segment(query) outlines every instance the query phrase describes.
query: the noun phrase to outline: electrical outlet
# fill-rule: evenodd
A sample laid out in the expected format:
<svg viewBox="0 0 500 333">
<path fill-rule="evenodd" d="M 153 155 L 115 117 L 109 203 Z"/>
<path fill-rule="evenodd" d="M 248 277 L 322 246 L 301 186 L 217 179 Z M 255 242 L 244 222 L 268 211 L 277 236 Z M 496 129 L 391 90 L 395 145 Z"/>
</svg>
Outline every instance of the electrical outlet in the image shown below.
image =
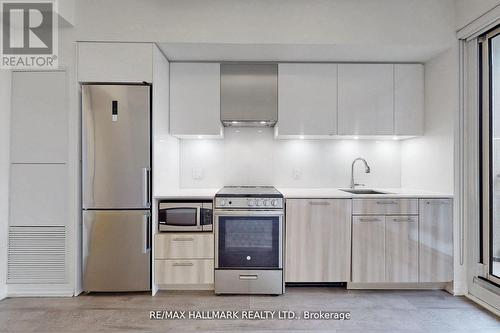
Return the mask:
<svg viewBox="0 0 500 333">
<path fill-rule="evenodd" d="M 298 180 L 301 178 L 302 171 L 301 168 L 294 168 L 293 171 L 293 179 Z"/>
<path fill-rule="evenodd" d="M 203 178 L 203 169 L 199 167 L 196 167 L 192 168 L 192 179 L 197 180 L 199 180 Z"/>
</svg>

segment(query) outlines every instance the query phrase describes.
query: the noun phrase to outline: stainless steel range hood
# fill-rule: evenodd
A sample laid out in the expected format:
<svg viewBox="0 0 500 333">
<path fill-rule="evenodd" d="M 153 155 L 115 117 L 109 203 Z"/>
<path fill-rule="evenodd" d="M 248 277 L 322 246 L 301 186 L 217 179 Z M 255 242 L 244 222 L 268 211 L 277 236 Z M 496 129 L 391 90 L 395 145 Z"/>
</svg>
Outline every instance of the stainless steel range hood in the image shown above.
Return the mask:
<svg viewBox="0 0 500 333">
<path fill-rule="evenodd" d="M 277 111 L 278 66 L 275 64 L 221 64 L 220 68 L 221 74 L 221 120 L 225 126 L 244 126 L 257 127 L 266 126 L 271 127 L 276 124 L 278 112 Z"/>
</svg>

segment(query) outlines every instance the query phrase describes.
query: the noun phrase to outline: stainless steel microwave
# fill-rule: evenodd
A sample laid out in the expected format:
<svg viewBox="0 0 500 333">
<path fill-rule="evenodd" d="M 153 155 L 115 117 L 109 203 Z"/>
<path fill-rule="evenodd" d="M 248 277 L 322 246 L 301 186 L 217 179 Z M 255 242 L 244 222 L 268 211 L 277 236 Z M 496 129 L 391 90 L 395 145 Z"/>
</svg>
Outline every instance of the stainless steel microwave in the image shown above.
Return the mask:
<svg viewBox="0 0 500 333">
<path fill-rule="evenodd" d="M 161 232 L 170 232 L 187 231 L 191 232 L 196 231 L 213 231 L 213 205 L 212 201 L 195 201 L 185 202 L 187 201 L 177 202 L 172 201 L 168 202 L 159 202 L 158 223 L 160 233 Z"/>
</svg>

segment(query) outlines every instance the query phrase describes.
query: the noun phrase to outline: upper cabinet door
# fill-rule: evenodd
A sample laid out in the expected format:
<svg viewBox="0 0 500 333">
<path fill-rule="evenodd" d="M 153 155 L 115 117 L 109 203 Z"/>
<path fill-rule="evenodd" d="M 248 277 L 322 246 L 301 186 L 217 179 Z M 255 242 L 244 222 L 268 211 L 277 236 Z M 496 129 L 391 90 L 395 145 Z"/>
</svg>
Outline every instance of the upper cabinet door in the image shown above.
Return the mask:
<svg viewBox="0 0 500 333">
<path fill-rule="evenodd" d="M 278 74 L 278 110 L 277 137 L 296 136 L 300 135 L 323 136 L 337 135 L 337 64 L 280 64 Z"/>
<path fill-rule="evenodd" d="M 338 132 L 339 135 L 392 135 L 394 128 L 394 65 L 390 64 L 339 64 L 339 83 Z"/>
<path fill-rule="evenodd" d="M 78 44 L 78 81 L 83 82 L 152 82 L 153 58 L 153 43 L 113 43 L 91 42 L 82 42 Z"/>
<path fill-rule="evenodd" d="M 67 163 L 68 127 L 68 108 L 66 88 L 67 84 L 65 71 L 40 71 L 36 72 L 12 72 L 12 106 L 11 163 Z"/>
<path fill-rule="evenodd" d="M 222 126 L 220 118 L 220 65 L 216 63 L 170 63 L 170 130 L 172 135 L 180 137 L 199 136 L 217 137 L 222 136 Z"/>
<path fill-rule="evenodd" d="M 394 131 L 394 135 L 423 135 L 424 129 L 424 67 L 420 64 L 396 64 L 394 70 L 394 103 L 394 120 L 395 118 Z"/>
</svg>

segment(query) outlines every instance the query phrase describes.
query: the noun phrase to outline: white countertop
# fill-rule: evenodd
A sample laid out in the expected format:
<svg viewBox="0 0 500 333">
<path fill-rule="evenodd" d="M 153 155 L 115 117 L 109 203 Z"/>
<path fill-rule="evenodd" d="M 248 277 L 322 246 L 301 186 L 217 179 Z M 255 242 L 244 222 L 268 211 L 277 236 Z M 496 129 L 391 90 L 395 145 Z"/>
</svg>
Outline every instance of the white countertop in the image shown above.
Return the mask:
<svg viewBox="0 0 500 333">
<path fill-rule="evenodd" d="M 276 188 L 287 198 L 360 198 L 445 198 L 452 198 L 453 194 L 412 189 L 398 188 L 372 188 L 385 194 L 353 194 L 342 191 L 337 188 Z M 155 199 L 161 200 L 170 199 L 212 199 L 219 188 L 198 189 L 196 188 L 185 188 L 155 195 Z"/>
<path fill-rule="evenodd" d="M 342 191 L 337 188 L 277 188 L 287 198 L 344 198 L 420 198 L 452 198 L 453 194 L 427 191 L 414 189 L 394 188 L 373 188 L 371 189 L 385 193 L 381 194 L 353 194 Z"/>
<path fill-rule="evenodd" d="M 184 188 L 182 189 L 175 189 L 171 191 L 165 193 L 155 194 L 154 198 L 159 200 L 172 199 L 212 199 L 219 190 L 219 188 Z"/>
</svg>

